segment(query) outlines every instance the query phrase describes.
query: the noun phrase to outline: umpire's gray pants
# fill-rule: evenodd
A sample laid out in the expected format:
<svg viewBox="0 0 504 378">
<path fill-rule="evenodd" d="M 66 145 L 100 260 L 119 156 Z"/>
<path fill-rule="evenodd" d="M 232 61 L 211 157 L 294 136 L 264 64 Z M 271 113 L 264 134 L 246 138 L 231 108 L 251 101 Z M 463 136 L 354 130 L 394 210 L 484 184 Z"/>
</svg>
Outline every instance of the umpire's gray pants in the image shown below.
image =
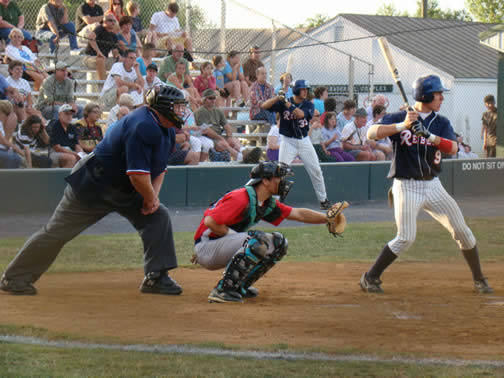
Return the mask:
<svg viewBox="0 0 504 378">
<path fill-rule="evenodd" d="M 61 200 L 47 225 L 30 237 L 7 268 L 4 275 L 7 280 L 30 282 L 36 282 L 40 277 L 51 265 L 65 244 L 93 224 L 111 212 L 116 212 L 128 219 L 139 233 L 142 239 L 144 248 L 144 267 L 145 273 L 172 269 L 177 267 L 177 262 L 170 217 L 167 209 L 162 204 L 154 214 L 146 215 L 141 214 L 142 201 L 141 197 L 122 194 L 116 191 L 110 190 L 99 200 L 90 205 L 79 201 L 71 188 L 68 184 Z"/>
</svg>

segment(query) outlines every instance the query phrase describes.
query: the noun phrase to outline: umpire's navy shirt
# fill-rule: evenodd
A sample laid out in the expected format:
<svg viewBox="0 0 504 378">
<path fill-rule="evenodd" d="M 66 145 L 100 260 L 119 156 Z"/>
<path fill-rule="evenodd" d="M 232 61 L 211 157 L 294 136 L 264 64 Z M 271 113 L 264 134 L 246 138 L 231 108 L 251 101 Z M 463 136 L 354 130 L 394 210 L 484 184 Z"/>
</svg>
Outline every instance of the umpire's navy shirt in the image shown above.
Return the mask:
<svg viewBox="0 0 504 378">
<path fill-rule="evenodd" d="M 289 102 L 292 104 L 290 108 L 287 108 L 284 102 L 280 100 L 275 103 L 269 110 L 278 112 L 280 116 L 280 125 L 279 130 L 280 134 L 291 138 L 302 139 L 308 135 L 309 126 L 309 122 L 312 118 L 314 113 L 314 105 L 311 101 L 305 100 L 298 104 L 294 104 L 294 99 L 290 97 Z M 301 109 L 304 113 L 304 118 L 296 119 L 292 112 L 297 108 Z"/>
<path fill-rule="evenodd" d="M 159 118 L 146 105 L 122 118 L 97 146 L 94 151 L 97 160 L 101 163 L 104 169 L 103 179 L 105 184 L 112 185 L 123 191 L 135 190 L 127 176 L 133 174 L 150 174 L 153 180 L 166 170 L 168 160 L 175 143 L 175 129 L 162 127 Z"/>
<path fill-rule="evenodd" d="M 406 129 L 389 137 L 393 144 L 393 156 L 388 178 L 397 178 L 421 180 L 430 177 L 437 177 L 441 171 L 441 151 L 428 140 L 423 137 L 418 137 L 410 130 Z M 419 115 L 418 119 L 429 132 L 442 138 L 452 140 L 456 140 L 455 134 L 449 120 L 435 112 L 431 112 L 424 120 Z M 402 122 L 405 120 L 407 111 L 386 114 L 378 124 L 388 125 Z"/>
</svg>

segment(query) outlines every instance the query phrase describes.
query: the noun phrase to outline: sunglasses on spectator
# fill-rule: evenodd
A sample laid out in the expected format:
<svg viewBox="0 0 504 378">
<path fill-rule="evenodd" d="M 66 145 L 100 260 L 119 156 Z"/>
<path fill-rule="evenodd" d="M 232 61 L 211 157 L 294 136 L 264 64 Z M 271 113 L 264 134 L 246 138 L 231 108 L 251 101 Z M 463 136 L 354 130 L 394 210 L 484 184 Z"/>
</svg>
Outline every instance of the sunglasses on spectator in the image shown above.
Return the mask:
<svg viewBox="0 0 504 378">
<path fill-rule="evenodd" d="M 216 100 L 216 97 L 212 97 L 214 96 L 210 97 L 207 97 L 208 100 Z"/>
<path fill-rule="evenodd" d="M 116 20 L 114 19 L 106 19 L 107 22 L 116 22 Z"/>
</svg>

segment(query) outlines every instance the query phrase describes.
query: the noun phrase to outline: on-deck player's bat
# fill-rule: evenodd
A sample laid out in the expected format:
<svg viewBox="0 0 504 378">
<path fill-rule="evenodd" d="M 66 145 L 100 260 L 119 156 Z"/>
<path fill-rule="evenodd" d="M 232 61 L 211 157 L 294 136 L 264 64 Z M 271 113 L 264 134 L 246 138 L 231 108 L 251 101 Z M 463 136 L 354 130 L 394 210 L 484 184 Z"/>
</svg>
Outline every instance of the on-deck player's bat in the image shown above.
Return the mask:
<svg viewBox="0 0 504 378">
<path fill-rule="evenodd" d="M 382 51 L 382 52 L 393 78 L 399 89 L 400 93 L 405 105 L 408 107 L 408 110 L 413 110 L 413 108 L 409 105 L 408 101 L 398 70 L 393 61 L 390 49 L 386 37 L 379 37 L 378 42 Z"/>
</svg>

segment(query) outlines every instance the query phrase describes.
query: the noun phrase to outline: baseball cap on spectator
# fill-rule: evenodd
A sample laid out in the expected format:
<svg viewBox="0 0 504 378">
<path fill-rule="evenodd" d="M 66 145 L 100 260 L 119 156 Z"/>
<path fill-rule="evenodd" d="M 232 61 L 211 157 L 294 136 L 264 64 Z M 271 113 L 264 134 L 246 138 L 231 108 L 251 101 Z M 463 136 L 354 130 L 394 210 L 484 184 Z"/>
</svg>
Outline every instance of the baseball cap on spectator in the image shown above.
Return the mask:
<svg viewBox="0 0 504 378">
<path fill-rule="evenodd" d="M 366 109 L 362 108 L 358 108 L 354 114 L 354 117 L 367 117 L 367 113 Z"/>
<path fill-rule="evenodd" d="M 203 91 L 202 96 L 204 98 L 212 97 L 216 97 L 217 95 L 217 93 L 213 90 L 209 88 L 207 88 L 207 89 Z"/>
<path fill-rule="evenodd" d="M 8 115 L 13 112 L 13 107 L 11 102 L 7 100 L 1 100 L 0 103 L 0 112 L 5 113 L 3 114 Z"/>
<path fill-rule="evenodd" d="M 158 68 L 156 64 L 154 63 L 150 63 L 146 68 L 146 70 L 155 70 L 157 73 L 158 69 Z"/>
<path fill-rule="evenodd" d="M 75 113 L 75 112 L 71 105 L 67 104 L 63 104 L 59 109 L 59 113 L 64 112 L 70 112 Z"/>
<path fill-rule="evenodd" d="M 55 70 L 61 70 L 65 69 L 70 66 L 65 62 L 63 61 L 58 61 L 60 62 L 57 62 L 55 66 Z"/>
</svg>

